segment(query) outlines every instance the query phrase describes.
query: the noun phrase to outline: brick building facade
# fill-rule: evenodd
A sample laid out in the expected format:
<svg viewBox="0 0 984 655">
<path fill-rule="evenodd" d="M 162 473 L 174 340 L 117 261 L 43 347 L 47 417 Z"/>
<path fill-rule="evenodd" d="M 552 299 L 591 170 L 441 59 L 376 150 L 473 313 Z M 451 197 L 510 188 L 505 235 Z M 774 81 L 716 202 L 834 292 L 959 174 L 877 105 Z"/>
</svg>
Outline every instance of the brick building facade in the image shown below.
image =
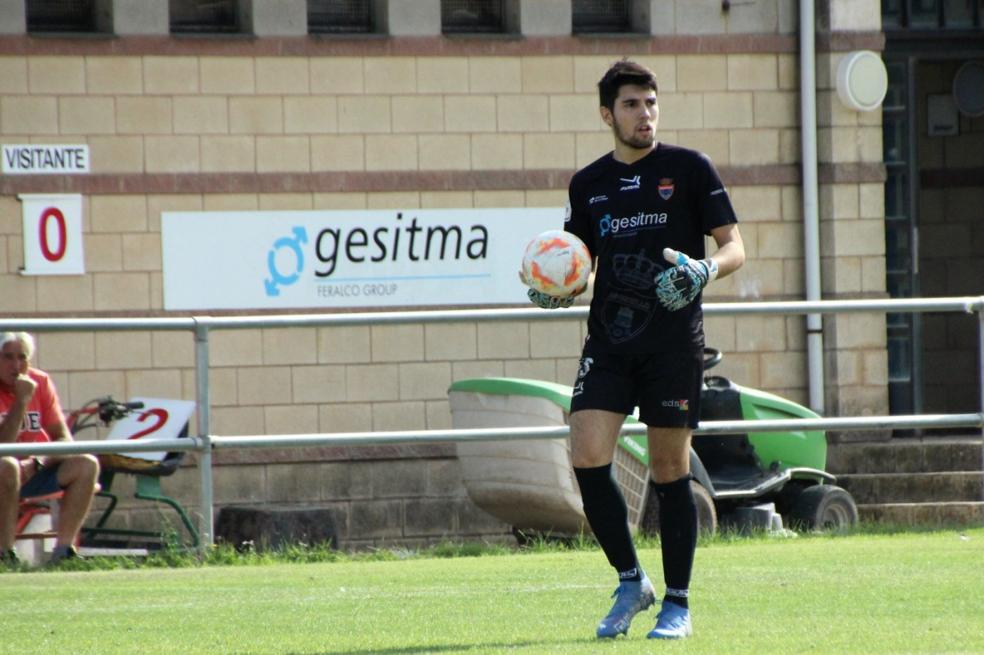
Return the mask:
<svg viewBox="0 0 984 655">
<path fill-rule="evenodd" d="M 633 34 L 572 34 L 571 2 L 564 0 L 507 0 L 508 34 L 443 35 L 439 0 L 374 2 L 377 35 L 308 35 L 304 2 L 293 0 L 272 13 L 258 0 L 238 2 L 244 34 L 188 37 L 169 35 L 167 2 L 99 1 L 107 35 L 30 34 L 24 1 L 0 0 L 0 142 L 9 143 L 86 143 L 91 151 L 91 174 L 74 176 L 3 176 L 0 180 L 0 312 L 9 317 L 164 316 L 160 219 L 163 211 L 514 207 L 563 206 L 570 174 L 610 149 L 611 138 L 597 114 L 596 80 L 612 61 L 626 55 L 652 67 L 660 81 L 660 139 L 705 151 L 721 171 L 740 218 L 749 261 L 739 273 L 713 285 L 706 297 L 713 302 L 804 299 L 804 265 L 800 160 L 798 3 L 787 0 L 732 4 L 703 0 L 631 2 Z M 485 375 L 531 377 L 571 383 L 583 334 L 580 322 L 512 323 L 218 331 L 211 335 L 211 431 L 220 436 L 450 428 L 447 387 L 455 379 Z M 317 503 L 336 509 L 343 542 L 348 546 L 504 535 L 507 529 L 474 507 L 463 492 L 452 446 L 224 452 L 217 455 L 216 504 Z M 842 105 L 834 89 L 838 62 L 850 51 L 885 47 L 878 1 L 831 0 L 819 3 L 817 42 L 819 198 L 823 297 L 829 299 L 886 297 L 885 194 L 881 111 L 857 112 Z M 173 332 L 39 333 L 38 364 L 53 375 L 68 408 L 97 395 L 195 398 L 192 336 Z M 720 372 L 738 381 L 807 403 L 804 318 L 732 316 L 707 320 L 708 343 L 727 353 Z M 824 318 L 827 414 L 883 414 L 889 412 L 886 325 L 883 315 L 847 314 Z M 78 276 L 25 276 L 18 273 L 23 263 L 20 193 L 82 193 L 86 273 Z M 192 507 L 198 502 L 196 470 L 187 466 L 164 485 Z M 135 524 L 156 521 L 155 513 L 134 507 L 127 518 Z"/>
</svg>

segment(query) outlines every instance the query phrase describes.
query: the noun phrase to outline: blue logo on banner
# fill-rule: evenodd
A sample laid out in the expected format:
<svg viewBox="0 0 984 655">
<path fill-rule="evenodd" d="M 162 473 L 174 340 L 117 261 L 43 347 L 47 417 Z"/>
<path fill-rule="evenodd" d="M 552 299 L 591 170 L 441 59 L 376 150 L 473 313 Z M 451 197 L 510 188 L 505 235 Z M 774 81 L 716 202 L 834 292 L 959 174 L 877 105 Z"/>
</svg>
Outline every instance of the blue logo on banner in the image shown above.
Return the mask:
<svg viewBox="0 0 984 655">
<path fill-rule="evenodd" d="M 308 240 L 307 233 L 304 227 L 296 226 L 292 229 L 293 237 L 287 236 L 277 239 L 268 252 L 267 262 L 270 278 L 264 280 L 266 295 L 272 297 L 280 295 L 280 287 L 289 286 L 297 282 L 304 267 L 304 255 L 300 244 L 306 244 Z M 284 248 L 288 249 L 294 253 L 294 269 L 286 274 L 282 273 L 277 266 L 277 253 Z"/>
</svg>

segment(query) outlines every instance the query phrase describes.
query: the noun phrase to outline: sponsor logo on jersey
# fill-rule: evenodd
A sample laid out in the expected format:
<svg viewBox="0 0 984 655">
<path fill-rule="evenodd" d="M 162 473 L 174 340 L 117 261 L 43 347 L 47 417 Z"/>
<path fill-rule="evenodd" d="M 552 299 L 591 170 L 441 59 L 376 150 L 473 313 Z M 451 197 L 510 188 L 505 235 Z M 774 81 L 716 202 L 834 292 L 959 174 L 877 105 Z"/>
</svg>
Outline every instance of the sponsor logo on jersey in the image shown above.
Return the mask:
<svg viewBox="0 0 984 655">
<path fill-rule="evenodd" d="M 607 201 L 608 199 L 607 195 L 602 194 L 597 196 L 591 197 L 588 202 L 590 206 L 591 205 L 601 202 Z"/>
<path fill-rule="evenodd" d="M 566 203 L 565 209 L 564 222 L 566 223 L 570 221 L 572 217 L 572 208 L 569 198 Z"/>
<path fill-rule="evenodd" d="M 674 184 L 672 178 L 663 178 L 659 180 L 658 187 L 659 196 L 664 200 L 669 200 L 672 196 L 674 192 Z"/>
<path fill-rule="evenodd" d="M 661 406 L 669 408 L 675 408 L 681 411 L 689 411 L 689 399 L 681 399 L 679 400 L 665 400 L 661 401 Z"/>
<path fill-rule="evenodd" d="M 639 212 L 631 216 L 614 218 L 609 214 L 604 215 L 599 222 L 599 233 L 602 238 L 608 235 L 632 234 L 644 229 L 651 229 L 663 227 L 668 223 L 668 212 L 655 212 L 651 213 Z"/>
<path fill-rule="evenodd" d="M 619 190 L 622 191 L 633 190 L 637 190 L 641 188 L 641 175 L 637 175 L 631 178 L 619 178 L 622 183 L 624 183 Z"/>
</svg>

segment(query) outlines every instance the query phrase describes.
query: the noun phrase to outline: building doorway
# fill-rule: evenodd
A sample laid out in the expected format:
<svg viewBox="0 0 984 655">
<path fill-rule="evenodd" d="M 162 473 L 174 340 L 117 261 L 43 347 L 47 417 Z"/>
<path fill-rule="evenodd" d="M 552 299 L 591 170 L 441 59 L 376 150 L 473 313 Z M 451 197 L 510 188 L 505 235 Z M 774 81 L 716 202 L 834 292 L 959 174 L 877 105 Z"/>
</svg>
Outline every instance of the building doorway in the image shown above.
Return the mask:
<svg viewBox="0 0 984 655">
<path fill-rule="evenodd" d="M 984 26 L 984 0 L 882 0 L 882 14 L 886 45 L 883 56 L 889 73 L 889 89 L 883 107 L 883 148 L 887 176 L 885 188 L 886 281 L 889 296 L 902 298 L 973 295 L 984 294 Z M 894 414 L 979 411 L 977 320 L 976 315 L 934 314 L 889 314 L 887 324 L 890 411 Z"/>
</svg>

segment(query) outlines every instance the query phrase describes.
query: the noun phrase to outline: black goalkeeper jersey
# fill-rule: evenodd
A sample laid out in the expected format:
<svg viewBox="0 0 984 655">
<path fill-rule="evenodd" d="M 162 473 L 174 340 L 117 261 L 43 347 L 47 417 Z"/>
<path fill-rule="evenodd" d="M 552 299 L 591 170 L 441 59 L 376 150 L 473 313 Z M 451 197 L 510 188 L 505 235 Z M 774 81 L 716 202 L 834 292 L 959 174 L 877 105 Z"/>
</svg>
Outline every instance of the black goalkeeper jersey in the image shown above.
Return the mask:
<svg viewBox="0 0 984 655">
<path fill-rule="evenodd" d="M 656 299 L 654 277 L 670 265 L 661 254 L 666 246 L 700 260 L 705 257 L 704 236 L 714 228 L 738 222 L 730 199 L 714 167 L 706 156 L 690 149 L 659 143 L 652 153 L 631 164 L 620 163 L 609 153 L 574 174 L 569 187 L 569 204 L 564 229 L 582 238 L 597 263 L 588 327 L 592 344 L 618 353 L 649 353 L 702 348 L 704 343 L 700 297 L 683 309 L 669 313 Z"/>
</svg>

